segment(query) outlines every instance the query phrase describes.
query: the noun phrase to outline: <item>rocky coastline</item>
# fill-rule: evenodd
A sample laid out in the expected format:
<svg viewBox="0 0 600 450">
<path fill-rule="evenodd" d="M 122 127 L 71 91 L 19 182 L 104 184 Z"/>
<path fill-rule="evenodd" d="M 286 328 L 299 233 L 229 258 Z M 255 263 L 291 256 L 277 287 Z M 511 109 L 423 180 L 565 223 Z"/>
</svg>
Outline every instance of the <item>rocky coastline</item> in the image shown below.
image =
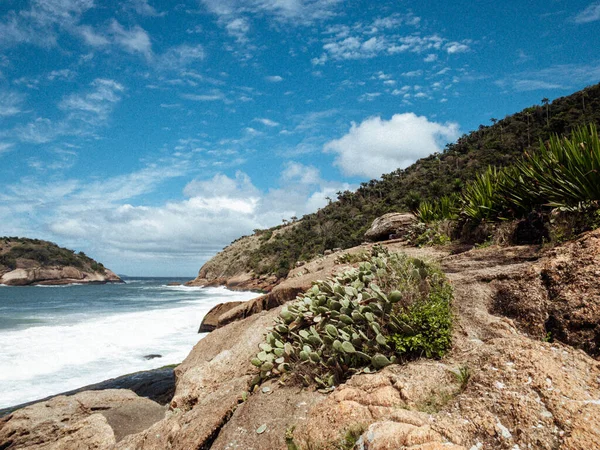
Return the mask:
<svg viewBox="0 0 600 450">
<path fill-rule="evenodd" d="M 304 448 L 352 448 L 337 446 L 349 433 L 357 436 L 356 449 L 391 449 L 402 448 L 438 450 L 540 448 L 588 449 L 600 447 L 600 364 L 594 344 L 600 337 L 600 292 L 596 273 L 600 258 L 600 229 L 549 250 L 539 246 L 488 247 L 464 251 L 446 247 L 413 248 L 400 241 L 382 243 L 390 250 L 437 262 L 454 285 L 456 322 L 451 353 L 440 360 L 418 360 L 388 367 L 378 373 L 356 375 L 329 394 L 268 380 L 257 392 L 248 392 L 255 370 L 249 362 L 282 306 L 315 281 L 349 268 L 340 255 L 368 251 L 370 244 L 320 257 L 295 269 L 268 294 L 225 310 L 215 310 L 212 320 L 213 331 L 199 342 L 181 365 L 174 369 L 176 392 L 166 408 L 125 389 L 84 392 L 27 406 L 0 419 L 0 447 L 36 449 L 126 449 L 253 448 L 257 449 Z"/>
</svg>

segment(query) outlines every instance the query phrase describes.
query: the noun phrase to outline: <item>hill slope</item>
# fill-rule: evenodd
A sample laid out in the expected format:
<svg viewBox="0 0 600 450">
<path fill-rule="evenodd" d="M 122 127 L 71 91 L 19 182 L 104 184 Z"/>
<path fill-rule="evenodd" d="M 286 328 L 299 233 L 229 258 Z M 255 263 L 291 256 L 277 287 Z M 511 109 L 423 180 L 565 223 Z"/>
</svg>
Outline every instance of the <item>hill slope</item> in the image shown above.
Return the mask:
<svg viewBox="0 0 600 450">
<path fill-rule="evenodd" d="M 90 258 L 82 252 L 77 254 L 71 250 L 62 248 L 51 242 L 35 239 L 12 237 L 0 237 L 0 284 L 13 285 L 91 283 L 121 282 L 120 278 L 101 264 Z"/>
<path fill-rule="evenodd" d="M 228 247 L 230 254 L 244 254 L 244 265 L 237 264 L 235 276 L 254 277 L 269 275 L 285 277 L 297 261 L 308 260 L 328 249 L 353 247 L 361 243 L 365 232 L 374 219 L 388 212 L 409 210 L 415 207 L 423 200 L 429 200 L 461 190 L 464 184 L 489 165 L 502 167 L 510 164 L 525 151 L 535 148 L 553 134 L 567 135 L 578 126 L 590 123 L 600 124 L 600 83 L 544 105 L 531 107 L 498 121 L 490 126 L 481 125 L 478 129 L 462 136 L 456 143 L 447 145 L 443 152 L 419 160 L 408 168 L 382 175 L 381 179 L 362 183 L 356 192 L 338 192 L 338 199 L 313 214 L 306 215 L 292 227 L 278 227 L 260 232 L 263 236 L 258 247 L 252 244 L 252 250 L 244 250 L 246 243 L 244 237 Z M 227 258 L 220 258 L 217 272 L 227 273 Z M 215 269 L 215 261 L 206 263 Z M 277 229 L 283 229 L 278 233 L 271 233 Z"/>
</svg>

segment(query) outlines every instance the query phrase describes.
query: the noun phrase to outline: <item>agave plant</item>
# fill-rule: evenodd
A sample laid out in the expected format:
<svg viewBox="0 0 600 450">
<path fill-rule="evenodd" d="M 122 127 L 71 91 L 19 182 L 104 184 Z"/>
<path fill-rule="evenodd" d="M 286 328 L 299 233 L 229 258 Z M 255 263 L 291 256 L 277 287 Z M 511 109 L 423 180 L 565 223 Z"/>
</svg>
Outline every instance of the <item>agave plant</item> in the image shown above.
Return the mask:
<svg viewBox="0 0 600 450">
<path fill-rule="evenodd" d="M 538 152 L 526 155 L 524 159 L 516 163 L 516 167 L 521 174 L 521 178 L 513 180 L 520 184 L 526 194 L 531 198 L 536 198 L 540 201 L 545 201 L 549 206 L 572 207 L 584 203 L 596 202 L 600 201 L 600 141 L 596 125 L 591 123 L 589 126 L 575 129 L 570 138 L 553 136 L 546 144 L 542 143 Z"/>
<path fill-rule="evenodd" d="M 458 208 L 459 198 L 455 193 L 450 195 L 441 197 L 438 201 L 434 202 L 426 201 L 421 202 L 415 213 L 418 220 L 425 223 L 442 220 L 454 220 L 458 218 L 459 206 Z"/>
<path fill-rule="evenodd" d="M 506 201 L 502 193 L 502 186 L 506 183 L 507 179 L 505 172 L 496 168 L 489 166 L 485 172 L 477 175 L 473 181 L 467 184 L 462 194 L 462 200 L 463 204 L 461 212 L 468 218 L 474 221 L 478 222 L 482 220 L 496 220 L 500 219 L 507 206 Z"/>
</svg>

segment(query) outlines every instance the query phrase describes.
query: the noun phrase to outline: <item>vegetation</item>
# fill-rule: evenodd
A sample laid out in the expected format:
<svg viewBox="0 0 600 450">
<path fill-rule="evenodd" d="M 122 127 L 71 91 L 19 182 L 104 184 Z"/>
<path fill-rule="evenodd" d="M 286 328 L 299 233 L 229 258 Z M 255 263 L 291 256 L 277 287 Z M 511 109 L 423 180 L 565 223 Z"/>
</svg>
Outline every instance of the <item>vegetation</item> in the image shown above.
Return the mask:
<svg viewBox="0 0 600 450">
<path fill-rule="evenodd" d="M 292 304 L 284 306 L 277 321 L 260 346 L 261 350 L 251 362 L 261 370 L 254 380 L 255 385 L 268 378 L 283 375 L 295 376 L 308 385 L 315 384 L 321 388 L 331 388 L 356 373 L 376 371 L 388 365 L 408 358 L 422 356 L 433 358 L 441 357 L 450 347 L 452 320 L 451 305 L 452 291 L 442 272 L 419 260 L 399 254 L 391 254 L 377 245 L 369 261 L 360 263 L 358 268 L 350 270 L 331 280 L 318 282 Z"/>
<path fill-rule="evenodd" d="M 276 274 L 281 277 L 285 276 L 298 260 L 309 260 L 327 249 L 352 247 L 361 243 L 365 232 L 374 219 L 386 213 L 416 209 L 447 195 L 449 200 L 462 191 L 468 183 L 489 167 L 496 167 L 496 174 L 504 172 L 500 169 L 510 165 L 525 154 L 533 154 L 535 145 L 540 142 L 546 142 L 554 135 L 569 137 L 574 129 L 587 123 L 600 124 L 600 84 L 542 105 L 529 107 L 521 112 L 497 121 L 491 126 L 482 125 L 476 130 L 459 138 L 456 143 L 447 145 L 443 152 L 423 158 L 404 170 L 400 169 L 382 176 L 380 180 L 373 180 L 363 183 L 356 192 L 337 192 L 337 199 L 317 212 L 304 216 L 302 220 L 274 235 L 265 230 L 260 247 L 252 253 L 248 266 L 258 274 Z M 472 211 L 474 215 L 493 216 L 492 204 Z M 472 192 L 474 201 L 482 192 Z"/>
<path fill-rule="evenodd" d="M 95 272 L 105 273 L 105 269 L 103 265 L 90 258 L 82 252 L 76 253 L 72 250 L 60 247 L 54 243 L 37 239 L 32 239 L 16 237 L 0 237 L 0 270 L 4 269 L 13 270 L 17 267 L 18 259 L 34 261 L 43 267 L 54 266 L 72 266 L 81 269 L 90 269 Z"/>
<path fill-rule="evenodd" d="M 490 167 L 466 186 L 462 194 L 460 216 L 475 223 L 523 217 L 536 210 L 549 212 L 553 207 L 572 212 L 576 211 L 584 218 L 588 215 L 590 224 L 596 221 L 600 204 L 600 142 L 596 125 L 592 124 L 574 130 L 570 138 L 564 137 L 552 136 L 547 143 L 541 142 L 539 151 L 527 153 L 512 166 L 501 169 Z M 428 202 L 420 208 L 425 212 L 417 216 L 424 222 L 457 218 L 456 213 L 448 210 L 445 199 L 435 202 Z"/>
</svg>

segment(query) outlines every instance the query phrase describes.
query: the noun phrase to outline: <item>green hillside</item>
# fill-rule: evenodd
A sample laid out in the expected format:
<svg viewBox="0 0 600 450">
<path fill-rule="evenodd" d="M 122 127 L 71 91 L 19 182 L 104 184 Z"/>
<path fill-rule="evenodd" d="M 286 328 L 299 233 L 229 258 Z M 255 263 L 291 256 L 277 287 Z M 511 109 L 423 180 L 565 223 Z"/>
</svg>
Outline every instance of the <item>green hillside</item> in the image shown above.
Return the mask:
<svg viewBox="0 0 600 450">
<path fill-rule="evenodd" d="M 83 270 L 88 270 L 92 272 L 106 273 L 103 265 L 90 258 L 82 252 L 76 253 L 72 250 L 60 247 L 54 243 L 42 240 L 17 237 L 0 237 L 0 273 L 15 269 L 21 267 L 29 267 L 33 265 L 41 267 L 60 266 L 71 266 Z"/>
<path fill-rule="evenodd" d="M 365 232 L 375 218 L 388 212 L 414 209 L 422 201 L 461 191 L 465 184 L 489 166 L 503 167 L 512 163 L 526 151 L 539 147 L 540 141 L 545 141 L 555 134 L 568 136 L 573 129 L 588 123 L 600 124 L 600 83 L 568 96 L 557 99 L 550 103 L 545 98 L 542 105 L 532 106 L 520 112 L 500 120 L 491 119 L 492 125 L 482 125 L 476 130 L 462 136 L 456 143 L 447 145 L 443 152 L 419 160 L 409 167 L 382 175 L 381 179 L 362 183 L 356 192 L 338 192 L 337 199 L 315 213 L 304 216 L 301 222 L 270 240 L 271 230 L 257 231 L 265 236 L 260 247 L 254 251 L 250 259 L 251 269 L 258 273 L 274 273 L 284 277 L 296 261 L 308 259 L 329 249 L 338 247 L 346 248 L 361 244 Z"/>
</svg>

